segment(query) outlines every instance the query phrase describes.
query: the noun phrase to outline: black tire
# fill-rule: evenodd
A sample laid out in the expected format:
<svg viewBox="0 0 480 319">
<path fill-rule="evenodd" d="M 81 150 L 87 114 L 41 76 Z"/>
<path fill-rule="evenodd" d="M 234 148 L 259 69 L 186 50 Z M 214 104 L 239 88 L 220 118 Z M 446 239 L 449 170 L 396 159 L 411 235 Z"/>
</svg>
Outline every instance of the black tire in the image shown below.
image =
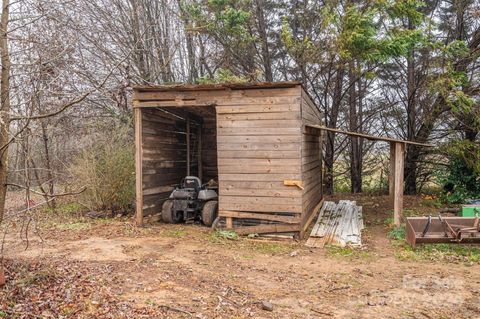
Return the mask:
<svg viewBox="0 0 480 319">
<path fill-rule="evenodd" d="M 215 220 L 217 216 L 218 201 L 212 200 L 205 203 L 202 210 L 202 220 L 204 225 L 209 227 L 212 226 L 212 225 Z"/>
<path fill-rule="evenodd" d="M 181 217 L 173 211 L 173 201 L 169 200 L 168 200 L 163 203 L 162 210 L 162 218 L 163 222 L 175 224 L 180 222 L 181 221 Z"/>
</svg>

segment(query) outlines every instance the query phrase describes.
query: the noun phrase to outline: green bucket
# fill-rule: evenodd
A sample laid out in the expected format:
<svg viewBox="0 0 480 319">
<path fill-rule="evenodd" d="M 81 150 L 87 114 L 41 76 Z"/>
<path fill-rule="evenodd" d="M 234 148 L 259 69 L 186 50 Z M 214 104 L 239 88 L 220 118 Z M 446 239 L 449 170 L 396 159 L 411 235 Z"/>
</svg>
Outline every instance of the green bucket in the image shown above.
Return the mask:
<svg viewBox="0 0 480 319">
<path fill-rule="evenodd" d="M 480 205 L 474 204 L 470 204 L 472 205 L 463 205 L 461 210 L 460 212 L 460 216 L 463 217 L 480 217 Z"/>
</svg>

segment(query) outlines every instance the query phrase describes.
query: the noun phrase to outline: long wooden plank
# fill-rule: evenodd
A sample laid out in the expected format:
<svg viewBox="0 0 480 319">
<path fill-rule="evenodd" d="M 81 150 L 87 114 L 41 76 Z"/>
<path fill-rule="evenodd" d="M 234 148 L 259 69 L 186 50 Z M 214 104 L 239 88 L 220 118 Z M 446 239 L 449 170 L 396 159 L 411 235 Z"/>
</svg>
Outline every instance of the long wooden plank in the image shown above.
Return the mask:
<svg viewBox="0 0 480 319">
<path fill-rule="evenodd" d="M 144 199 L 143 204 L 145 209 L 146 208 L 151 207 L 155 205 L 161 205 L 167 199 L 168 199 L 171 193 L 170 191 L 166 191 L 168 192 L 163 192 L 154 194 L 146 195 L 144 193 Z"/>
<path fill-rule="evenodd" d="M 220 174 L 236 174 L 240 173 L 245 174 L 273 174 L 288 173 L 295 174 L 293 173 L 301 174 L 301 170 L 300 166 L 291 165 L 289 166 L 282 166 L 266 165 L 262 166 L 258 165 L 229 165 L 231 166 L 218 165 L 218 170 Z"/>
<path fill-rule="evenodd" d="M 366 134 L 361 133 L 353 132 L 337 129 L 329 128 L 324 126 L 318 125 L 309 125 L 309 126 L 321 129 L 321 130 L 330 131 L 338 133 L 343 134 L 365 138 L 371 140 L 377 140 L 389 142 L 400 143 L 416 145 L 426 147 L 434 147 L 434 145 L 404 140 L 395 139 L 391 138 L 374 136 Z"/>
<path fill-rule="evenodd" d="M 137 226 L 143 226 L 143 188 L 142 157 L 142 109 L 135 109 L 134 114 L 135 112 L 135 159 L 136 187 L 136 222 Z"/>
<path fill-rule="evenodd" d="M 236 150 L 232 151 L 222 150 L 218 150 L 218 158 L 246 158 L 263 159 L 267 158 L 272 159 L 283 159 L 281 158 L 293 159 L 300 158 L 300 154 L 297 150 L 293 151 L 269 150 Z"/>
<path fill-rule="evenodd" d="M 243 128 L 252 128 L 256 127 L 260 128 L 273 127 L 297 127 L 301 124 L 301 120 L 237 120 L 224 120 L 217 122 L 217 127 L 220 128 L 228 127 Z"/>
<path fill-rule="evenodd" d="M 169 192 L 173 191 L 174 187 L 172 186 L 168 186 L 160 186 L 148 188 L 143 189 L 143 192 L 144 196 L 150 195 L 154 195 L 162 193 Z"/>
<path fill-rule="evenodd" d="M 270 112 L 264 113 L 261 112 L 257 113 L 226 113 L 217 115 L 217 120 L 221 121 L 234 120 L 300 120 L 300 112 Z"/>
<path fill-rule="evenodd" d="M 167 168 L 157 168 L 145 167 L 145 164 L 143 167 L 143 176 L 156 175 L 160 175 L 171 176 L 171 174 L 180 175 L 185 174 L 187 167 L 186 165 L 177 167 Z"/>
<path fill-rule="evenodd" d="M 255 143 L 240 143 L 236 144 L 226 143 L 218 143 L 217 148 L 219 152 L 226 151 L 249 151 L 247 150 L 256 151 L 296 151 L 300 152 L 301 148 L 301 143 Z"/>
<path fill-rule="evenodd" d="M 219 199 L 219 210 L 237 211 L 260 212 L 275 212 L 273 213 L 282 212 L 295 213 L 302 214 L 302 205 L 283 205 L 269 204 L 271 205 L 266 204 L 258 205 L 260 204 L 234 203 L 222 203 L 222 196 Z"/>
<path fill-rule="evenodd" d="M 225 194 L 221 197 L 220 201 L 224 204 L 230 203 L 235 204 L 249 204 L 256 205 L 254 204 L 262 205 L 266 205 L 264 204 L 270 205 L 274 204 L 275 205 L 302 205 L 302 197 L 278 197 L 274 198 L 270 197 L 248 196 L 235 196 L 237 195 L 230 196 Z"/>
<path fill-rule="evenodd" d="M 243 144 L 244 143 L 267 143 L 265 144 L 272 143 L 299 143 L 301 140 L 299 134 L 295 135 L 291 135 L 269 136 L 255 136 L 249 135 L 229 136 L 225 136 L 219 135 L 217 138 L 217 142 L 220 143 L 238 144 L 239 143 Z"/>
<path fill-rule="evenodd" d="M 234 165 L 243 166 L 247 165 L 274 166 L 286 166 L 299 165 L 300 163 L 300 158 L 290 159 L 279 159 L 261 158 L 257 159 L 233 158 L 223 158 L 219 161 L 219 165 L 224 166 L 236 166 Z"/>
<path fill-rule="evenodd" d="M 236 211 L 219 211 L 219 216 L 222 217 L 243 218 L 250 219 L 256 219 L 281 222 L 289 224 L 297 224 L 301 221 L 297 214 L 297 216 L 288 216 L 276 215 L 261 213 L 242 212 Z"/>
<path fill-rule="evenodd" d="M 240 235 L 255 234 L 273 233 L 292 232 L 296 232 L 300 230 L 300 224 L 273 224 L 271 225 L 248 226 L 242 227 L 238 227 L 234 228 L 235 232 Z"/>
<path fill-rule="evenodd" d="M 179 168 L 185 168 L 186 166 L 186 162 L 184 161 L 171 161 L 170 158 L 158 158 L 149 154 L 145 155 L 144 153 L 143 158 L 143 168 L 154 169 Z M 186 153 L 181 153 L 184 154 Z"/>
<path fill-rule="evenodd" d="M 280 104 L 276 103 L 277 104 L 269 104 L 263 105 L 259 104 L 251 105 L 245 105 L 223 106 L 217 106 L 216 109 L 218 114 L 233 114 L 252 113 L 285 112 L 299 112 L 300 108 L 299 103 L 284 104 Z"/>
<path fill-rule="evenodd" d="M 304 221 L 302 223 L 300 235 L 300 239 L 303 239 L 304 236 L 306 231 L 313 221 L 318 214 L 317 213 L 321 208 L 324 202 L 324 199 L 321 199 L 315 207 L 301 217 Z"/>
<path fill-rule="evenodd" d="M 277 127 L 257 128 L 249 128 L 248 130 L 244 130 L 236 128 L 232 128 L 218 128 L 218 136 L 234 136 L 238 135 L 243 136 L 251 135 L 256 136 L 265 136 L 272 135 L 276 136 L 287 135 L 298 135 L 302 132 L 300 127 L 295 127 L 281 128 Z"/>
<path fill-rule="evenodd" d="M 285 187 L 285 189 L 274 189 L 252 188 L 230 188 L 221 186 L 219 189 L 220 196 L 228 195 L 231 196 L 244 196 L 273 197 L 302 197 L 302 191 L 298 188 L 289 187 L 289 188 Z"/>
<path fill-rule="evenodd" d="M 165 185 L 166 180 L 167 181 L 169 182 L 173 181 L 175 183 L 180 183 L 181 179 L 185 176 L 185 172 L 183 170 L 183 172 L 163 174 L 142 174 L 143 178 L 142 178 L 145 184 L 153 186 L 156 185 Z"/>
<path fill-rule="evenodd" d="M 225 189 L 249 189 L 255 191 L 262 189 L 269 190 L 291 190 L 302 191 L 298 187 L 294 187 L 284 186 L 283 179 L 276 181 L 240 181 L 236 180 L 228 181 L 222 181 L 219 186 L 220 190 Z"/>
<path fill-rule="evenodd" d="M 209 108 L 215 106 L 228 106 L 233 107 L 253 105 L 260 105 L 265 106 L 270 105 L 274 106 L 277 105 L 300 104 L 300 97 L 296 96 L 275 97 L 267 96 L 262 97 L 248 97 L 235 99 L 218 97 L 219 98 L 195 98 L 195 100 L 181 99 L 176 100 L 168 99 L 161 99 L 155 98 L 149 99 L 137 100 L 139 107 L 148 109 L 150 107 L 167 107 L 173 109 L 181 109 L 186 107 L 205 108 Z"/>
<path fill-rule="evenodd" d="M 279 97 L 300 97 L 300 93 L 298 90 L 289 88 L 277 88 L 273 89 L 260 89 L 238 90 L 221 90 L 213 91 L 209 90 L 199 91 L 174 91 L 170 92 L 138 91 L 135 92 L 134 100 L 143 101 L 160 100 L 167 101 L 165 100 L 182 101 L 191 101 L 192 99 L 201 100 L 217 100 L 221 99 L 234 100 L 242 100 L 250 98 Z M 140 108 L 142 105 L 140 102 Z"/>
<path fill-rule="evenodd" d="M 223 182 L 226 181 L 256 181 L 271 182 L 287 180 L 301 180 L 301 174 L 219 174 L 219 181 Z"/>
</svg>

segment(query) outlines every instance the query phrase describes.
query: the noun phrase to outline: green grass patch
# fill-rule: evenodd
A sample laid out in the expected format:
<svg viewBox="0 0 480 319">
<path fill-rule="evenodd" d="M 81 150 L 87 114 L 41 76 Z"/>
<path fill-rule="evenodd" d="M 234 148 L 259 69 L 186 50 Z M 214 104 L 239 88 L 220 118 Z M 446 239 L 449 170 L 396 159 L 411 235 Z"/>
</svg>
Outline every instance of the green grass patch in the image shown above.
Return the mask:
<svg viewBox="0 0 480 319">
<path fill-rule="evenodd" d="M 386 218 L 383 223 L 386 226 L 390 228 L 391 227 L 394 225 L 394 221 L 393 217 L 388 217 L 390 218 Z"/>
<path fill-rule="evenodd" d="M 291 246 L 279 243 L 259 242 L 252 241 L 251 243 L 251 247 L 256 251 L 265 254 L 280 254 L 289 252 L 293 249 L 292 248 Z"/>
<path fill-rule="evenodd" d="M 390 230 L 387 234 L 387 237 L 391 239 L 398 240 L 405 240 L 406 236 L 405 224 L 404 226 L 404 224 L 399 227 L 395 227 Z"/>
<path fill-rule="evenodd" d="M 212 243 L 214 243 L 224 245 L 229 245 L 233 243 L 233 241 L 238 241 L 241 239 L 239 235 L 235 232 L 234 231 L 222 230 L 217 230 L 215 231 L 210 233 L 208 240 Z"/>
<path fill-rule="evenodd" d="M 177 229 L 175 230 L 168 230 L 164 232 L 164 235 L 168 237 L 177 238 L 182 238 L 187 236 L 188 234 L 186 230 L 182 229 Z"/>
<path fill-rule="evenodd" d="M 72 222 L 68 223 L 60 223 L 55 225 L 56 228 L 60 230 L 72 230 L 76 231 L 89 229 L 91 228 L 91 224 L 90 223 L 80 222 Z"/>
<path fill-rule="evenodd" d="M 79 212 L 85 209 L 83 206 L 78 203 L 74 202 L 70 202 L 72 203 L 68 203 L 57 205 L 58 206 L 54 209 L 50 207 L 46 208 L 46 212 L 51 213 L 56 213 L 63 214 L 67 215 Z"/>
<path fill-rule="evenodd" d="M 420 205 L 424 207 L 435 208 L 441 208 L 443 205 L 441 201 L 437 198 L 438 199 L 425 199 L 421 200 Z"/>
<path fill-rule="evenodd" d="M 367 259 L 372 258 L 372 256 L 370 252 L 366 250 L 363 250 L 348 246 L 344 247 L 341 247 L 332 245 L 328 245 L 327 247 L 326 245 L 327 255 L 330 257 L 340 258 L 359 259 Z"/>
<path fill-rule="evenodd" d="M 394 256 L 398 259 L 404 261 L 434 261 L 451 262 L 455 263 L 462 262 L 467 264 L 480 263 L 480 249 L 476 246 L 457 244 L 444 243 L 436 244 L 426 244 L 418 245 L 414 250 L 405 240 L 405 224 L 400 227 L 398 228 L 392 228 L 387 235 L 391 240 L 391 244 L 394 248 Z"/>
<path fill-rule="evenodd" d="M 460 262 L 470 264 L 479 263 L 480 259 L 480 250 L 478 247 L 458 244 L 432 244 L 418 245 L 414 251 L 409 245 L 406 244 L 402 245 L 398 245 L 395 255 L 399 260 L 428 261 Z"/>
<path fill-rule="evenodd" d="M 211 234 L 210 236 L 214 239 L 220 239 L 233 240 L 237 240 L 240 238 L 238 234 L 236 232 L 228 230 L 217 230 Z"/>
</svg>

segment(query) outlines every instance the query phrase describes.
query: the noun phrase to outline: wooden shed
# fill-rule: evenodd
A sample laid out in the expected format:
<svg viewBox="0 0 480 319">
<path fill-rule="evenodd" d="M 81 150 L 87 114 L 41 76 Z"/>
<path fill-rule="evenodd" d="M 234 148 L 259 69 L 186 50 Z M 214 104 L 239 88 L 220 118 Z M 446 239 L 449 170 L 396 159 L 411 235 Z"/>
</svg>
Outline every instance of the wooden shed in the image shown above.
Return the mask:
<svg viewBox="0 0 480 319">
<path fill-rule="evenodd" d="M 164 202 L 176 184 L 187 175 L 197 175 L 204 182 L 212 180 L 218 182 L 219 200 L 219 226 L 233 229 L 241 234 L 256 233 L 291 233 L 301 237 L 321 204 L 322 196 L 322 130 L 309 126 L 322 125 L 322 115 L 298 81 L 274 83 L 151 86 L 138 86 L 134 88 L 133 104 L 135 109 L 137 223 L 141 225 L 145 216 L 160 213 Z"/>
</svg>

